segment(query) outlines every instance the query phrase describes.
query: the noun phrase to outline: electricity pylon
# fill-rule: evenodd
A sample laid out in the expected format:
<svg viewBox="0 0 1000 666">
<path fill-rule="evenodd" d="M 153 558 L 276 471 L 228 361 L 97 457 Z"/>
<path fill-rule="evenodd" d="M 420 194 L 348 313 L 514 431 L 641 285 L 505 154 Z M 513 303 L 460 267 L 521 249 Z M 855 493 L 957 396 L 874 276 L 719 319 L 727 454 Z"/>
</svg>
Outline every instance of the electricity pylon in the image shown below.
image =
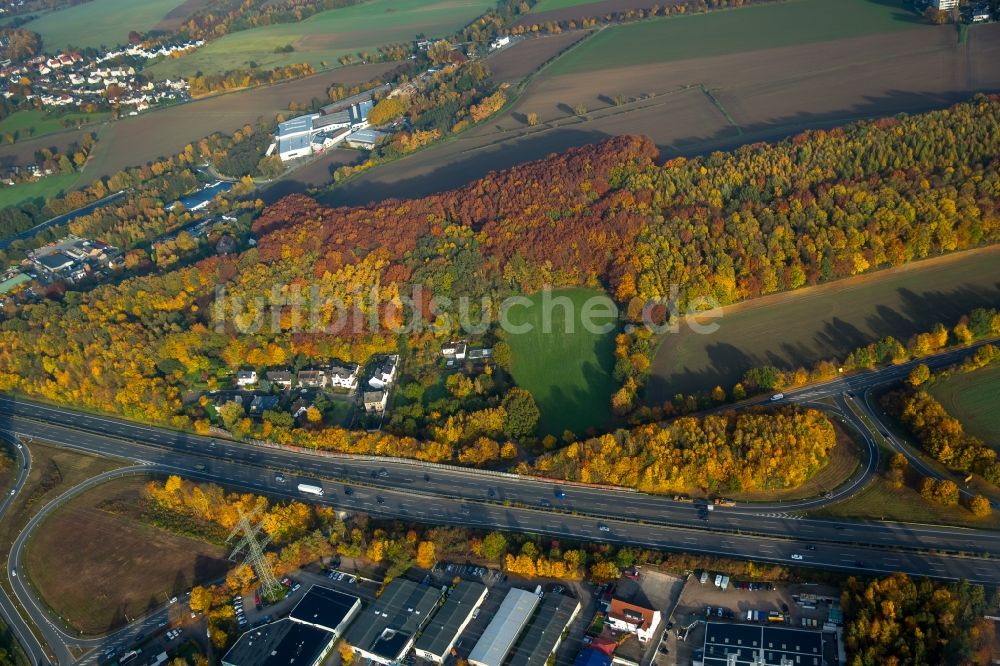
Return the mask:
<svg viewBox="0 0 1000 666">
<path fill-rule="evenodd" d="M 239 515 L 239 520 L 227 538 L 227 543 L 240 533 L 244 534 L 235 545 L 229 559 L 235 562 L 239 557 L 240 553 L 245 551 L 243 558 L 243 562 L 251 567 L 256 574 L 261 584 L 261 591 L 264 596 L 275 597 L 281 592 L 282 586 L 276 579 L 269 563 L 263 551 L 272 538 L 263 532 L 263 522 L 252 523 L 251 519 L 257 514 L 259 507 L 245 515 L 241 507 L 237 507 Z"/>
</svg>

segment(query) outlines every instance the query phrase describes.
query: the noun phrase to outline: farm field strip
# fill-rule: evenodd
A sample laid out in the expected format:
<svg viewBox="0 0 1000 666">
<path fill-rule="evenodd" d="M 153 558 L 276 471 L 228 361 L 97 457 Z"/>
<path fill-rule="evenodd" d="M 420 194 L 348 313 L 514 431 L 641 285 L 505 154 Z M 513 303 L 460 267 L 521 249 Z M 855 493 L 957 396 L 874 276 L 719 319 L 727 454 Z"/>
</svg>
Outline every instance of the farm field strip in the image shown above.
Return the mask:
<svg viewBox="0 0 1000 666">
<path fill-rule="evenodd" d="M 247 67 L 250 60 L 265 69 L 297 63 L 309 63 L 318 69 L 336 66 L 339 56 L 364 50 L 374 51 L 377 47 L 390 43 L 409 42 L 420 32 L 432 37 L 441 37 L 460 29 L 494 5 L 488 0 L 372 0 L 358 5 L 324 11 L 298 23 L 276 24 L 233 33 L 212 42 L 195 52 L 180 58 L 167 59 L 146 70 L 156 78 L 186 77 L 200 71 L 207 75 Z M 288 53 L 275 52 L 289 45 L 295 50 Z"/>
<path fill-rule="evenodd" d="M 552 74 L 569 73 L 607 69 L 610 62 L 617 67 L 748 52 L 755 50 L 797 45 L 924 27 L 919 16 L 887 4 L 866 0 L 789 0 L 784 2 L 690 15 L 660 18 L 609 27 L 553 67 Z"/>
<path fill-rule="evenodd" d="M 939 321 L 949 326 L 974 307 L 993 305 L 1000 301 L 1000 247 L 996 245 L 808 288 L 754 299 L 724 309 L 719 330 L 711 335 L 696 335 L 685 327 L 677 334 L 664 337 L 653 363 L 647 394 L 648 404 L 659 404 L 676 394 L 708 391 L 718 384 L 728 389 L 751 367 L 769 365 L 792 369 L 832 357 L 843 357 L 856 348 L 890 335 L 903 340 Z"/>
<path fill-rule="evenodd" d="M 184 0 L 91 0 L 86 3 L 47 13 L 25 24 L 24 28 L 40 33 L 47 50 L 59 50 L 71 47 L 85 48 L 105 46 L 109 48 L 127 43 L 129 30 L 144 32 L 154 28 L 174 9 L 183 4 Z"/>
</svg>

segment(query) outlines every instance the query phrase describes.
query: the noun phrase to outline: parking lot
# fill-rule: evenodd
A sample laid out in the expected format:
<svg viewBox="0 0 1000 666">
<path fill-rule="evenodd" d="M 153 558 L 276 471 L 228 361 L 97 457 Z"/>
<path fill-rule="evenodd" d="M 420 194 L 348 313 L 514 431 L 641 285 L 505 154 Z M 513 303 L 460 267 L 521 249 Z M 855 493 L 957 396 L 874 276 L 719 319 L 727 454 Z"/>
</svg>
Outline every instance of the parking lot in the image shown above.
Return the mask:
<svg viewBox="0 0 1000 666">
<path fill-rule="evenodd" d="M 715 574 L 711 574 L 703 585 L 698 573 L 689 576 L 672 618 L 674 629 L 665 636 L 665 645 L 669 651 L 668 655 L 658 654 L 654 664 L 661 666 L 692 663 L 693 653 L 703 647 L 705 621 L 759 624 L 767 624 L 769 613 L 780 613 L 783 619 L 782 626 L 820 630 L 830 615 L 831 601 L 839 599 L 839 590 L 835 587 L 813 584 L 756 583 L 752 586 L 744 581 L 730 581 L 728 589 L 724 590 L 714 584 Z M 757 612 L 758 621 L 747 620 L 747 611 Z M 816 626 L 802 626 L 804 617 L 810 625 L 815 620 Z M 680 640 L 685 628 L 689 628 L 685 640 Z"/>
</svg>

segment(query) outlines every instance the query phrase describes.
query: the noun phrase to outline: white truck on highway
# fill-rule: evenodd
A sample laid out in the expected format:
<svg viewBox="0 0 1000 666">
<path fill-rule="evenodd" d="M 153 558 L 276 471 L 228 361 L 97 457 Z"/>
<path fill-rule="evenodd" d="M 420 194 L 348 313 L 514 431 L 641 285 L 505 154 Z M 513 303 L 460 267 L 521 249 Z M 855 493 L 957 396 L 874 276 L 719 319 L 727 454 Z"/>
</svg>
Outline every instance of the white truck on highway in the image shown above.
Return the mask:
<svg viewBox="0 0 1000 666">
<path fill-rule="evenodd" d="M 298 492 L 319 496 L 323 496 L 324 492 L 320 486 L 308 484 L 298 484 Z"/>
</svg>

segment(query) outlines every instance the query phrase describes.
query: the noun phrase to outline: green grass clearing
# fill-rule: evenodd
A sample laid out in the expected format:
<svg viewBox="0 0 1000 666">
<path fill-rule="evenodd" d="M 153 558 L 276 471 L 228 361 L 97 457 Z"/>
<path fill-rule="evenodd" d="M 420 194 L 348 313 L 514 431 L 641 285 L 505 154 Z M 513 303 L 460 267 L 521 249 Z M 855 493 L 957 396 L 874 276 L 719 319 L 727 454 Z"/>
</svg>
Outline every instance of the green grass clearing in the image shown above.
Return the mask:
<svg viewBox="0 0 1000 666">
<path fill-rule="evenodd" d="M 784 2 L 692 15 L 663 18 L 611 27 L 603 30 L 553 64 L 547 73 L 554 75 L 721 55 L 761 49 L 796 45 L 911 29 L 920 25 L 921 18 L 898 5 L 872 0 L 791 0 Z"/>
<path fill-rule="evenodd" d="M 22 26 L 40 34 L 47 53 L 71 47 L 85 48 L 106 46 L 111 47 L 127 43 L 129 30 L 144 32 L 156 26 L 170 11 L 183 4 L 183 0 L 92 0 L 83 4 L 45 14 Z"/>
<path fill-rule="evenodd" d="M 513 306 L 508 313 L 509 322 L 514 326 L 531 325 L 531 331 L 522 333 L 508 332 L 507 337 L 513 356 L 512 374 L 517 384 L 531 392 L 538 404 L 541 412 L 539 433 L 559 436 L 566 428 L 580 435 L 590 429 L 606 426 L 611 422 L 610 397 L 617 387 L 612 376 L 614 360 L 614 341 L 618 325 L 605 334 L 585 330 L 582 324 L 583 306 L 593 298 L 611 302 L 604 292 L 588 289 L 565 289 L 530 296 L 531 307 Z M 598 325 L 615 324 L 615 317 L 597 317 L 603 312 L 596 310 L 590 320 Z M 564 303 L 571 303 L 570 321 Z"/>
<path fill-rule="evenodd" d="M 970 373 L 955 373 L 945 379 L 934 382 L 930 389 L 930 393 L 937 398 L 949 413 L 960 421 L 966 431 L 980 438 L 994 449 L 1000 452 L 1000 374 L 1000 365 L 976 370 Z"/>
<path fill-rule="evenodd" d="M 56 174 L 36 181 L 17 184 L 13 186 L 0 188 L 0 209 L 7 206 L 18 205 L 35 198 L 47 201 L 72 188 L 79 178 L 80 173 Z"/>
<path fill-rule="evenodd" d="M 431 37 L 445 36 L 463 27 L 495 4 L 489 0 L 373 0 L 359 5 L 322 12 L 299 23 L 270 25 L 230 34 L 184 57 L 167 59 L 146 70 L 156 78 L 188 77 L 199 71 L 206 75 L 248 67 L 251 61 L 266 69 L 297 63 L 309 63 L 318 69 L 337 66 L 337 60 L 340 56 L 365 50 L 373 51 L 378 47 L 389 43 L 410 42 L 419 32 Z M 275 49 L 291 44 L 295 50 L 289 53 L 275 53 Z"/>
<path fill-rule="evenodd" d="M 91 113 L 82 113 L 76 112 L 58 115 L 52 115 L 36 110 L 26 110 L 17 112 L 0 121 L 0 137 L 8 133 L 17 133 L 17 140 L 24 140 L 30 138 L 35 138 L 62 131 L 75 128 L 77 121 L 82 121 L 83 125 L 101 122 L 109 118 L 111 114 L 107 112 Z M 65 121 L 72 124 L 65 125 Z"/>
</svg>

